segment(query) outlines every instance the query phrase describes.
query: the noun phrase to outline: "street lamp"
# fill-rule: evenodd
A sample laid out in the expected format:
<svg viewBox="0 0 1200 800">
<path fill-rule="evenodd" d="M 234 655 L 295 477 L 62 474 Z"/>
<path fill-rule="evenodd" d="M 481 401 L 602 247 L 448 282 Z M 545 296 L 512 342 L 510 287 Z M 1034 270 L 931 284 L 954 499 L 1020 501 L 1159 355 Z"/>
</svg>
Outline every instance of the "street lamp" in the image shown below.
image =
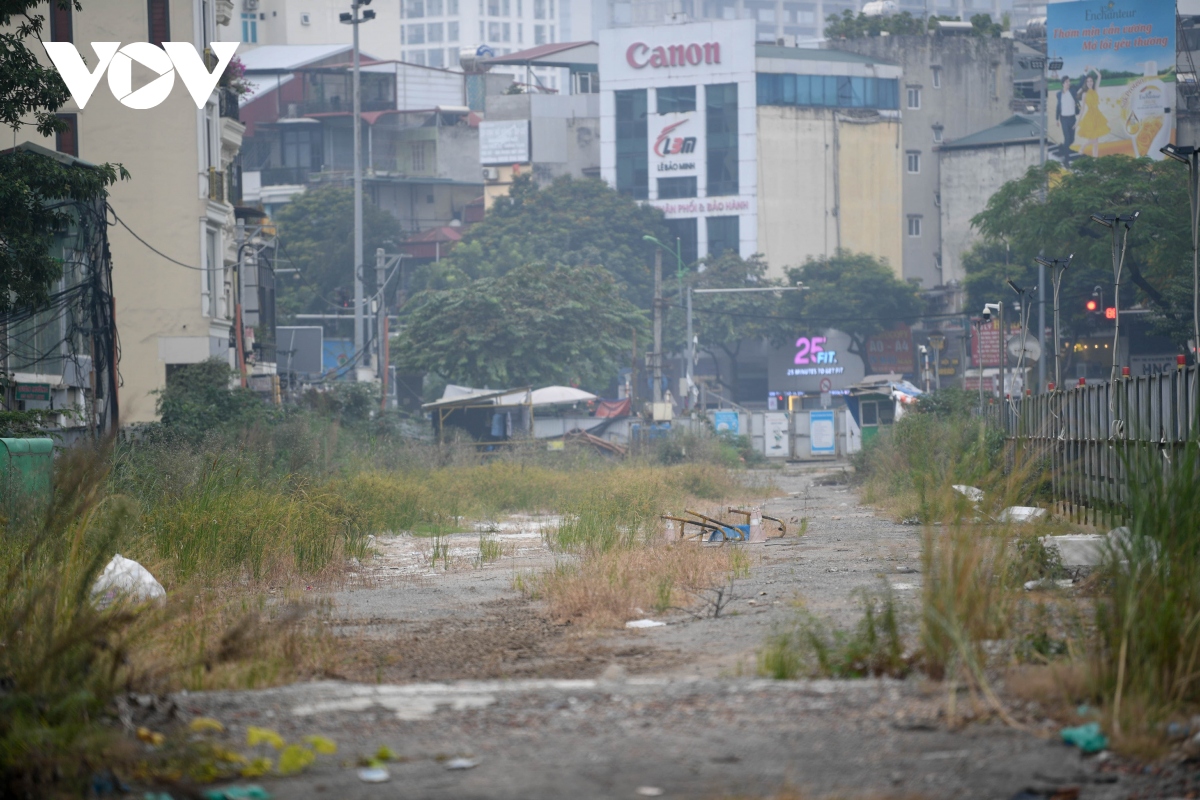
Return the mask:
<svg viewBox="0 0 1200 800">
<path fill-rule="evenodd" d="M 1114 277 L 1114 331 L 1113 362 L 1110 380 L 1115 383 L 1119 375 L 1118 368 L 1119 360 L 1118 356 L 1120 311 L 1119 300 L 1120 281 L 1127 244 L 1128 232 L 1139 217 L 1140 210 L 1129 215 L 1113 214 L 1091 214 L 1091 220 L 1110 229 L 1111 233 L 1111 243 Z M 1123 229 L 1120 246 L 1118 248 L 1117 235 L 1119 229 Z"/>
<path fill-rule="evenodd" d="M 685 352 L 686 361 L 685 372 L 689 398 L 689 406 L 693 390 L 693 376 L 694 348 L 692 318 L 692 291 L 689 285 L 686 302 L 686 308 L 687 346 Z M 675 256 L 677 263 L 677 278 L 680 294 L 680 298 L 682 301 L 684 268 L 681 251 L 681 240 L 677 237 L 675 250 L 670 248 L 655 237 L 650 235 L 644 235 L 643 240 L 652 243 L 663 250 Z M 656 305 L 660 302 L 661 298 L 656 297 Z"/>
<path fill-rule="evenodd" d="M 982 338 L 982 324 L 991 322 L 993 310 L 998 316 L 1002 315 L 1002 305 L 997 303 L 986 303 L 983 308 L 980 320 L 977 325 L 977 342 L 979 357 L 979 376 L 980 410 L 982 414 L 984 393 L 983 386 L 984 352 Z M 1003 333 L 1001 330 L 1000 339 L 1001 359 L 1003 356 Z M 1001 381 L 1003 381 L 1003 372 L 1001 368 Z"/>
<path fill-rule="evenodd" d="M 1055 354 L 1055 385 L 1056 389 L 1061 387 L 1060 363 L 1061 352 L 1060 339 L 1059 300 L 1062 277 L 1073 259 L 1073 252 L 1065 259 L 1047 259 L 1039 256 L 1035 259 L 1042 268 L 1048 268 L 1052 271 L 1053 291 L 1054 336 Z"/>
<path fill-rule="evenodd" d="M 1168 144 L 1159 150 L 1169 158 L 1188 165 L 1189 171 L 1189 199 L 1190 203 L 1193 252 L 1193 357 L 1195 361 L 1200 351 L 1200 263 L 1198 263 L 1198 249 L 1200 249 L 1200 151 L 1195 146 Z"/>
<path fill-rule="evenodd" d="M 1017 294 L 1019 299 L 1018 312 L 1021 329 L 1021 352 L 1018 358 L 1017 374 L 1021 376 L 1023 390 L 1025 387 L 1025 379 L 1023 371 L 1023 364 L 1026 352 L 1029 316 L 1032 308 L 1026 301 L 1026 294 L 1035 294 L 1034 290 L 1021 288 L 1010 279 L 1006 279 L 1007 285 Z"/>
<path fill-rule="evenodd" d="M 352 25 L 353 32 L 352 43 L 353 52 L 352 59 L 353 135 L 354 251 L 354 290 L 355 294 L 354 341 L 356 358 L 362 358 L 365 343 L 363 271 L 363 211 L 362 188 L 360 70 L 359 25 L 375 18 L 375 11 L 365 10 L 359 15 L 360 8 L 369 4 L 372 0 L 352 0 L 351 11 L 339 13 L 339 23 Z"/>
</svg>

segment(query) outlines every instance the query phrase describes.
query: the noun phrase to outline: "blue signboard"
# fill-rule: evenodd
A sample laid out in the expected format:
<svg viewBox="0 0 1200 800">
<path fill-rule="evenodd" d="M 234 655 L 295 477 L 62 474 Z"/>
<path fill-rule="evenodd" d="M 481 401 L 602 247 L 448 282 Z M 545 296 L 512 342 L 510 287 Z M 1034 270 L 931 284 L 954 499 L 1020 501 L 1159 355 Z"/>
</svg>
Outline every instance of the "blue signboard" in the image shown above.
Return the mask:
<svg viewBox="0 0 1200 800">
<path fill-rule="evenodd" d="M 717 433 L 728 433 L 734 435 L 739 435 L 739 416 L 737 412 L 733 411 L 714 411 L 713 418 L 714 427 Z"/>
<path fill-rule="evenodd" d="M 810 451 L 812 455 L 836 455 L 836 444 L 834 410 L 813 410 L 809 412 L 810 434 Z"/>
</svg>

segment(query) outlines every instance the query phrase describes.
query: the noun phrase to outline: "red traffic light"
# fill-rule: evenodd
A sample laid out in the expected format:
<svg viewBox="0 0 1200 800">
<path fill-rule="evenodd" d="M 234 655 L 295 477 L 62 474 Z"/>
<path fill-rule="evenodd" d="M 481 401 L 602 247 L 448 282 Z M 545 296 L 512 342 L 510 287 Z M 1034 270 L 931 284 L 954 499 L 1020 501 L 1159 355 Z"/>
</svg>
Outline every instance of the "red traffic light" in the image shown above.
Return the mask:
<svg viewBox="0 0 1200 800">
<path fill-rule="evenodd" d="M 1105 319 L 1115 320 L 1117 315 L 1116 307 L 1106 307 L 1104 313 Z"/>
<path fill-rule="evenodd" d="M 1098 307 L 1098 303 L 1095 299 L 1091 299 L 1086 301 L 1085 307 L 1088 312 L 1093 312 L 1097 311 Z"/>
</svg>

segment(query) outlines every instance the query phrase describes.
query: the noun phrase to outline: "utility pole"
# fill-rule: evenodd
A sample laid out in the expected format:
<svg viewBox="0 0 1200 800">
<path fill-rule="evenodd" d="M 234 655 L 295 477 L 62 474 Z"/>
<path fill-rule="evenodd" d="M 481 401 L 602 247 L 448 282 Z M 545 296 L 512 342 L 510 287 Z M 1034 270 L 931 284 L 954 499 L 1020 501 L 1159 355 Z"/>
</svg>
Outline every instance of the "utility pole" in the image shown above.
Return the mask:
<svg viewBox="0 0 1200 800">
<path fill-rule="evenodd" d="M 1063 61 L 1057 57 L 1052 60 L 1045 58 L 1032 60 L 1034 65 L 1040 64 L 1042 69 L 1041 92 L 1041 104 L 1042 118 L 1040 140 L 1040 163 L 1044 171 L 1047 158 L 1048 110 L 1048 91 L 1049 71 L 1057 72 L 1062 69 Z M 1045 265 L 1038 260 L 1038 340 L 1043 354 L 1038 361 L 1038 380 L 1039 392 L 1045 389 L 1045 357 L 1046 347 L 1045 324 Z M 1048 193 L 1048 187 L 1044 181 L 1042 189 L 1042 202 L 1045 203 Z M 1039 258 L 1044 257 L 1044 251 L 1039 251 Z M 1069 161 L 1069 151 L 1065 157 Z"/>
<path fill-rule="evenodd" d="M 652 398 L 654 403 L 662 403 L 662 313 L 663 309 L 662 286 L 662 250 L 655 248 L 654 284 L 654 316 L 653 321 L 654 351 L 651 356 L 653 380 Z"/>
<path fill-rule="evenodd" d="M 244 270 L 244 252 L 247 245 L 245 224 L 243 220 L 238 220 L 236 230 L 237 258 L 237 273 L 232 283 L 235 300 L 234 324 L 236 364 L 241 385 L 244 389 L 247 385 L 243 336 L 242 307 L 240 286 Z M 210 295 L 210 311 L 215 318 L 217 311 L 217 299 L 214 290 Z"/>
<path fill-rule="evenodd" d="M 1186 146 L 1169 144 L 1159 150 L 1165 155 L 1177 161 L 1187 164 L 1189 171 L 1189 196 L 1191 215 L 1191 224 L 1193 259 L 1193 363 L 1200 363 L 1200 150 L 1193 146 Z"/>
<path fill-rule="evenodd" d="M 688 405 L 689 409 L 694 406 L 693 397 L 694 391 L 693 370 L 695 359 L 695 345 L 693 329 L 692 302 L 692 288 L 689 284 L 686 299 L 686 318 L 687 338 L 686 355 L 687 359 L 686 368 L 686 375 L 689 400 Z"/>
</svg>

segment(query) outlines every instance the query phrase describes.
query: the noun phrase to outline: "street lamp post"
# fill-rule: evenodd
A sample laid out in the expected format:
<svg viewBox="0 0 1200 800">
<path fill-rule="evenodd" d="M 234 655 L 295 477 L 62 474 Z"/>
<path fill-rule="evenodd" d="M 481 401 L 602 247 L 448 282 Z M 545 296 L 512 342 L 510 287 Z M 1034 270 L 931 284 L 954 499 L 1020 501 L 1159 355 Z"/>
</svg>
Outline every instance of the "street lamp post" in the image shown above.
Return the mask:
<svg viewBox="0 0 1200 800">
<path fill-rule="evenodd" d="M 1168 144 L 1159 151 L 1174 160 L 1187 164 L 1189 169 L 1189 198 L 1190 204 L 1193 257 L 1193 361 L 1200 361 L 1200 261 L 1197 254 L 1200 249 L 1200 149 L 1190 145 L 1184 146 Z"/>
<path fill-rule="evenodd" d="M 1026 387 L 1023 368 L 1028 338 L 1028 324 L 1032 308 L 1026 299 L 1027 295 L 1034 294 L 1035 290 L 1020 287 L 1008 278 L 1005 283 L 1018 295 L 1019 300 L 1018 313 L 1018 320 L 1021 327 L 1021 350 L 1017 365 L 1017 374 L 1021 377 L 1023 391 Z M 1044 351 L 1039 361 L 1044 363 Z M 1015 402 L 1010 396 L 1010 402 Z"/>
<path fill-rule="evenodd" d="M 354 233 L 354 289 L 355 295 L 354 340 L 356 358 L 361 358 L 365 343 L 363 272 L 363 218 L 361 144 L 361 107 L 359 29 L 360 24 L 375 18 L 375 11 L 366 10 L 359 14 L 360 8 L 369 4 L 372 0 L 352 0 L 350 12 L 344 12 L 339 15 L 339 23 L 352 25 L 352 47 L 353 153 Z"/>
<path fill-rule="evenodd" d="M 1060 333 L 1060 306 L 1059 301 L 1062 277 L 1073 259 L 1073 253 L 1065 259 L 1047 259 L 1040 256 L 1035 259 L 1043 269 L 1050 268 L 1052 272 L 1053 292 L 1053 317 L 1055 356 L 1054 369 L 1055 385 L 1056 389 L 1061 388 L 1060 361 L 1061 356 Z"/>
<path fill-rule="evenodd" d="M 1042 71 L 1041 90 L 1041 106 L 1042 116 L 1040 138 L 1040 163 L 1044 170 L 1047 156 L 1048 110 L 1048 89 L 1049 75 L 1047 71 L 1058 73 L 1063 67 L 1063 59 L 1056 57 L 1048 59 L 1039 57 L 1029 60 L 1029 66 Z M 1045 276 L 1044 268 L 1039 261 L 1038 289 L 1039 305 L 1039 344 L 1045 352 L 1045 327 L 1044 310 Z M 1045 382 L 1044 356 L 1039 362 L 1039 386 L 1044 388 Z M 1045 202 L 1048 191 L 1047 183 L 1042 184 L 1042 202 Z M 1069 150 L 1064 159 L 1069 162 Z"/>
<path fill-rule="evenodd" d="M 1111 233 L 1111 247 L 1114 277 L 1114 332 L 1113 361 L 1110 381 L 1115 382 L 1119 376 L 1119 359 L 1118 355 L 1120 310 L 1119 301 L 1120 282 L 1127 245 L 1128 233 L 1140 214 L 1139 210 L 1130 215 L 1112 214 L 1091 214 L 1091 220 L 1110 229 Z M 1123 228 L 1119 247 L 1117 239 L 1118 230 Z"/>
<path fill-rule="evenodd" d="M 689 397 L 689 407 L 693 388 L 693 375 L 694 353 L 692 310 L 692 291 L 689 285 L 686 301 L 686 313 L 687 345 L 685 349 L 686 364 L 685 371 Z M 683 280 L 685 272 L 681 252 L 681 241 L 677 236 L 676 249 L 672 250 L 656 238 L 650 235 L 644 235 L 643 239 L 654 244 L 663 250 L 675 256 L 677 263 L 677 279 L 682 301 L 682 294 Z M 662 254 L 656 254 L 660 260 Z M 656 304 L 658 299 L 656 295 Z"/>
</svg>

